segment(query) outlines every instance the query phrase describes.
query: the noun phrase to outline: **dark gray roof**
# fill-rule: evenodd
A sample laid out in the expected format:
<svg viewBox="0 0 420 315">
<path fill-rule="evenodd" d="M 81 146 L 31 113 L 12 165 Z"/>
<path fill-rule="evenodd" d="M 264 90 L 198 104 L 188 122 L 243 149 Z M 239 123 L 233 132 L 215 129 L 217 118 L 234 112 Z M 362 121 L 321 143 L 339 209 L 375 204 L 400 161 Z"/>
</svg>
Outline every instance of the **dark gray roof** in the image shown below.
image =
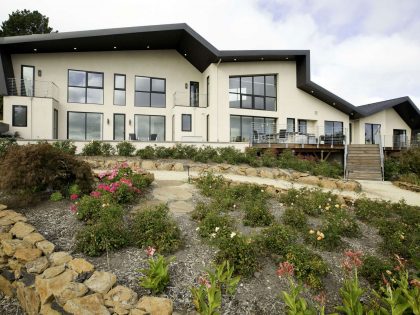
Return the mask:
<svg viewBox="0 0 420 315">
<path fill-rule="evenodd" d="M 411 99 L 407 96 L 378 102 L 377 102 L 364 105 L 356 107 L 357 108 L 358 116 L 356 117 L 365 117 L 369 116 L 386 109 L 393 108 L 409 126 L 413 129 L 420 129 L 420 111 Z"/>
<path fill-rule="evenodd" d="M 202 73 L 211 63 L 224 62 L 273 61 L 284 61 L 291 60 L 296 61 L 297 73 L 297 87 L 354 118 L 365 115 L 359 110 L 363 107 L 356 107 L 348 102 L 310 80 L 310 52 L 306 50 L 231 50 L 221 51 L 216 48 L 185 23 L 175 24 L 107 29 L 19 36 L 0 38 L 0 95 L 7 95 L 6 79 L 13 76 L 13 70 L 10 55 L 22 53 L 35 53 L 60 52 L 74 52 L 75 46 L 78 52 L 93 51 L 164 49 L 175 49 Z"/>
</svg>

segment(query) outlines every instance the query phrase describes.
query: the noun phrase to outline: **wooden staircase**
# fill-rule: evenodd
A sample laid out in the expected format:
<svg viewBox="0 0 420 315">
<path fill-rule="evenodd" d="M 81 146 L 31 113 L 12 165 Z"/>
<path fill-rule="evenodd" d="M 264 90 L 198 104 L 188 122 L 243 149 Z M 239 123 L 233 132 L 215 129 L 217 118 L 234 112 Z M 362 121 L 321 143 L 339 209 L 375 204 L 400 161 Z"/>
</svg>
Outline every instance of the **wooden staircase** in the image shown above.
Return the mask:
<svg viewBox="0 0 420 315">
<path fill-rule="evenodd" d="M 382 176 L 381 161 L 380 146 L 375 144 L 371 145 L 366 144 L 364 145 L 348 145 L 347 168 L 348 179 L 363 180 L 373 180 L 382 181 Z"/>
</svg>

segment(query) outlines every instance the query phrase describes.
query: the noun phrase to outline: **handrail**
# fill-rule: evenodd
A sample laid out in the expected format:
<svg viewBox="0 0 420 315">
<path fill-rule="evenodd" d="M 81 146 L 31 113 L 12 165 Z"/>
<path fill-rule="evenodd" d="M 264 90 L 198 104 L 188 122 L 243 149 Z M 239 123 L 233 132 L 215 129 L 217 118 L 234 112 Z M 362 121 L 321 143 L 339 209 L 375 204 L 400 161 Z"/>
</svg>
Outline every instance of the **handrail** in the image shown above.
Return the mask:
<svg viewBox="0 0 420 315">
<path fill-rule="evenodd" d="M 7 78 L 7 86 L 8 94 L 12 96 L 40 97 L 41 98 L 52 98 L 58 101 L 59 88 L 55 83 L 51 81 L 31 80 L 11 78 Z"/>
<path fill-rule="evenodd" d="M 348 149 L 347 138 L 345 135 L 344 142 L 344 162 L 343 160 L 344 168 L 344 179 L 347 180 L 348 178 L 347 162 L 348 156 Z"/>
<path fill-rule="evenodd" d="M 380 159 L 381 165 L 381 171 L 382 181 L 384 181 L 384 157 L 382 141 L 381 130 L 381 126 L 379 126 L 375 133 L 375 136 L 378 136 L 379 142 Z"/>
</svg>

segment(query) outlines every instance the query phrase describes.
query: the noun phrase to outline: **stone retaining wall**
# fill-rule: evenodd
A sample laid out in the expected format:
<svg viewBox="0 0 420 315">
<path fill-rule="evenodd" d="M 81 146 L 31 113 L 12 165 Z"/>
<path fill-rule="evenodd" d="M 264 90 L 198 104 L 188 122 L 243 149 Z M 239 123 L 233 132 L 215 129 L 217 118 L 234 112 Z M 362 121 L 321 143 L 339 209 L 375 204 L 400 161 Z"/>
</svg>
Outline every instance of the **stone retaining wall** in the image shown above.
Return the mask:
<svg viewBox="0 0 420 315">
<path fill-rule="evenodd" d="M 357 181 L 351 180 L 347 181 L 319 176 L 312 176 L 308 174 L 292 170 L 287 170 L 275 168 L 260 167 L 258 168 L 247 165 L 213 164 L 198 163 L 193 161 L 173 160 L 145 160 L 135 157 L 88 157 L 84 156 L 79 158 L 87 162 L 95 169 L 103 169 L 112 168 L 116 162 L 127 162 L 130 167 L 140 167 L 146 170 L 184 171 L 188 168 L 192 172 L 212 171 L 216 173 L 226 173 L 245 176 L 250 176 L 274 179 L 279 179 L 326 188 L 353 191 L 361 191 L 361 186 Z"/>
<path fill-rule="evenodd" d="M 96 314 L 163 315 L 172 314 L 172 301 L 164 298 L 144 296 L 139 300 L 137 294 L 129 288 L 116 284 L 117 280 L 115 274 L 95 270 L 94 266 L 84 259 L 74 258 L 67 252 L 54 252 L 55 246 L 36 231 L 35 227 L 27 223 L 26 217 L 12 210 L 8 210 L 6 206 L 0 204 L 0 289 L 6 296 L 17 297 L 23 310 L 29 315 L 36 314 L 52 315 L 65 314 L 90 315 Z"/>
</svg>

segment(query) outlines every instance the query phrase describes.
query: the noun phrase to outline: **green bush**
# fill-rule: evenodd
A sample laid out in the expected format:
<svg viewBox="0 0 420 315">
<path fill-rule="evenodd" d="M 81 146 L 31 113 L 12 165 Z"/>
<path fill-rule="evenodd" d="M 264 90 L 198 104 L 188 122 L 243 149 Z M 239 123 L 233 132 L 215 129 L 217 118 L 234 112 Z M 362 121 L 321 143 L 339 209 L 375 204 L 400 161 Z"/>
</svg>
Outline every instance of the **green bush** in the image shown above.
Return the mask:
<svg viewBox="0 0 420 315">
<path fill-rule="evenodd" d="M 119 143 L 116 146 L 117 150 L 117 154 L 120 156 L 132 156 L 135 151 L 135 147 L 130 142 L 124 141 Z"/>
<path fill-rule="evenodd" d="M 233 221 L 230 217 L 226 215 L 220 214 L 214 211 L 209 211 L 199 224 L 199 233 L 201 237 L 206 238 L 217 241 L 221 239 L 221 238 L 225 238 L 229 236 L 233 230 Z"/>
<path fill-rule="evenodd" d="M 296 209 L 291 207 L 287 207 L 282 217 L 283 223 L 295 229 L 300 230 L 306 230 L 307 228 L 307 217 L 305 213 L 300 209 Z"/>
<path fill-rule="evenodd" d="M 101 218 L 105 213 L 109 213 L 114 216 L 118 217 L 122 216 L 123 211 L 121 206 L 114 204 L 108 196 L 102 196 L 101 198 L 97 198 L 89 195 L 85 195 L 76 203 L 77 209 L 77 218 L 90 223 L 95 222 Z"/>
<path fill-rule="evenodd" d="M 155 153 L 154 148 L 150 146 L 147 146 L 143 149 L 139 149 L 136 151 L 136 155 L 143 159 L 154 159 L 155 157 Z"/>
<path fill-rule="evenodd" d="M 312 252 L 303 245 L 299 244 L 294 244 L 289 247 L 285 256 L 285 260 L 291 263 L 295 266 L 295 274 L 297 278 L 303 281 L 308 285 L 313 288 L 319 289 L 323 287 L 323 278 L 327 275 L 328 271 L 328 267 L 324 261 L 323 261 L 322 257 Z"/>
<path fill-rule="evenodd" d="M 198 187 L 203 195 L 209 197 L 213 196 L 218 193 L 222 189 L 227 188 L 227 185 L 222 175 L 214 175 L 214 173 L 210 172 L 204 172 L 196 181 L 197 187 Z"/>
<path fill-rule="evenodd" d="M 224 261 L 229 261 L 230 265 L 235 266 L 235 274 L 237 274 L 246 277 L 251 277 L 258 268 L 259 264 L 258 260 L 259 254 L 257 243 L 251 239 L 240 235 L 235 235 L 237 236 L 221 239 L 219 246 L 219 250 L 216 256 L 216 262 L 221 263 Z"/>
<path fill-rule="evenodd" d="M 191 218 L 195 221 L 200 221 L 204 219 L 209 213 L 211 210 L 212 212 L 212 208 L 205 203 L 203 202 L 198 202 L 195 207 L 195 208 L 191 213 Z"/>
<path fill-rule="evenodd" d="M 175 221 L 170 217 L 168 209 L 166 205 L 159 205 L 159 206 L 147 208 L 137 213 L 134 218 L 131 228 L 131 235 L 132 243 L 140 248 L 148 246 L 151 246 L 155 248 L 160 252 L 172 252 L 179 248 L 182 243 L 180 230 Z"/>
<path fill-rule="evenodd" d="M 386 271 L 387 272 L 393 271 L 393 267 L 391 263 L 383 258 L 379 258 L 375 256 L 368 255 L 363 257 L 363 262 L 362 266 L 360 270 L 360 274 L 373 286 L 377 289 L 381 286 L 382 282 L 382 274 L 386 275 Z"/>
<path fill-rule="evenodd" d="M 105 142 L 101 144 L 101 155 L 106 156 L 110 156 L 115 155 L 115 148 L 110 144 Z"/>
<path fill-rule="evenodd" d="M 271 226 L 263 230 L 259 236 L 258 241 L 266 252 L 282 256 L 285 255 L 290 244 L 295 243 L 297 239 L 297 235 L 293 230 L 286 226 L 276 223 Z"/>
<path fill-rule="evenodd" d="M 0 141 L 0 158 L 5 155 L 8 149 L 12 146 L 13 146 L 17 145 L 16 140 L 17 139 L 11 138 L 1 138 Z"/>
<path fill-rule="evenodd" d="M 354 207 L 357 218 L 362 221 L 370 223 L 381 218 L 387 217 L 389 215 L 391 208 L 391 204 L 386 201 L 374 200 L 366 198 L 360 198 L 355 201 Z"/>
<path fill-rule="evenodd" d="M 335 210 L 326 214 L 326 226 L 335 226 L 334 230 L 341 236 L 352 237 L 358 237 L 360 234 L 360 229 L 355 219 L 345 210 L 341 208 L 332 208 Z"/>
<path fill-rule="evenodd" d="M 75 195 L 79 195 L 81 194 L 81 190 L 80 187 L 76 184 L 74 184 L 70 186 L 68 190 L 68 194 L 70 195 L 75 194 Z"/>
<path fill-rule="evenodd" d="M 60 141 L 57 141 L 52 144 L 52 146 L 60 150 L 65 153 L 72 155 L 75 155 L 76 151 L 76 147 L 77 148 L 71 140 L 64 140 Z"/>
<path fill-rule="evenodd" d="M 243 219 L 244 226 L 258 227 L 256 226 L 268 226 L 273 222 L 274 218 L 273 213 L 272 215 L 265 203 L 259 202 L 249 203 L 245 206 L 244 212 L 245 210 L 245 215 Z"/>
<path fill-rule="evenodd" d="M 89 256 L 98 256 L 105 252 L 117 249 L 122 248 L 129 244 L 129 237 L 122 217 L 118 214 L 108 212 L 104 212 L 98 221 L 91 225 L 85 225 L 76 235 L 76 250 L 81 252 Z"/>
<path fill-rule="evenodd" d="M 61 192 L 55 192 L 50 195 L 50 200 L 55 202 L 60 201 L 63 199 L 63 194 L 62 196 Z"/>
<path fill-rule="evenodd" d="M 102 155 L 102 145 L 100 141 L 93 140 L 85 145 L 82 149 L 82 155 L 89 156 L 98 156 Z"/>
<path fill-rule="evenodd" d="M 316 248 L 318 248 L 329 251 L 337 250 L 342 248 L 344 244 L 340 237 L 339 228 L 335 224 L 324 223 L 317 231 L 311 230 L 304 234 L 305 241 L 310 244 Z"/>
<path fill-rule="evenodd" d="M 93 186 L 94 180 L 90 166 L 85 162 L 78 160 L 74 157 L 64 153 L 56 148 L 48 144 L 37 144 L 33 145 L 13 146 L 9 148 L 5 156 L 0 161 L 0 189 L 8 193 L 16 194 L 23 191 L 28 194 L 32 195 L 47 191 L 59 191 L 64 195 L 67 191 L 69 186 L 75 184 L 79 186 L 82 192 L 89 193 Z"/>
</svg>

